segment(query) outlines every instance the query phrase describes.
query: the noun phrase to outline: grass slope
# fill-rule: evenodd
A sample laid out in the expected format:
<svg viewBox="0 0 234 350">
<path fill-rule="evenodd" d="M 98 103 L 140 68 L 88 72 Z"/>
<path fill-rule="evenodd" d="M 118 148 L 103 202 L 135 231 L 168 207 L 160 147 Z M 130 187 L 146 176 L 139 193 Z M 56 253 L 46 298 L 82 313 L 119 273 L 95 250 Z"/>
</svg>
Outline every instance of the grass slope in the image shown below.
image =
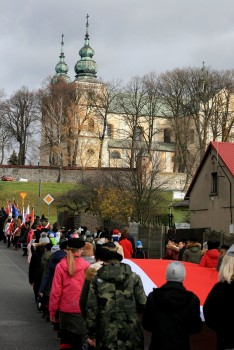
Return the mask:
<svg viewBox="0 0 234 350">
<path fill-rule="evenodd" d="M 21 211 L 22 209 L 22 199 L 19 193 L 25 192 L 26 196 L 24 200 L 24 205 L 25 211 L 29 203 L 30 207 L 34 204 L 35 215 L 40 215 L 44 214 L 48 218 L 51 223 L 56 222 L 57 218 L 56 197 L 69 190 L 73 189 L 75 186 L 74 184 L 58 183 L 47 183 L 41 182 L 41 185 L 37 182 L 15 182 L 17 181 L 10 182 L 4 181 L 0 181 L 0 205 L 5 207 L 8 199 L 10 202 L 14 199 L 18 205 Z M 50 194 L 55 200 L 48 206 L 43 199 L 44 199 L 47 194 Z M 39 198 L 39 190 L 41 194 Z"/>
</svg>

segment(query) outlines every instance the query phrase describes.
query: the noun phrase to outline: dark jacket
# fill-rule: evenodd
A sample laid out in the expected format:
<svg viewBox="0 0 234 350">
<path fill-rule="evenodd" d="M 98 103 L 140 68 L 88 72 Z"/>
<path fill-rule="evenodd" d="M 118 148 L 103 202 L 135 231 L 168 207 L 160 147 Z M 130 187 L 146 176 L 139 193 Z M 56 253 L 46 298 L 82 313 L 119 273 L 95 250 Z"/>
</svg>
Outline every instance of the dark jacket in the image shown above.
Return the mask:
<svg viewBox="0 0 234 350">
<path fill-rule="evenodd" d="M 178 282 L 168 282 L 161 287 L 154 289 L 148 296 L 146 305 L 143 313 L 142 324 L 144 329 L 152 333 L 150 348 L 150 350 L 189 350 L 190 348 L 189 338 L 190 334 L 197 333 L 201 330 L 202 324 L 200 316 L 200 302 L 197 296 L 192 292 L 186 290 L 182 283 Z"/>
<path fill-rule="evenodd" d="M 217 335 L 217 349 L 220 350 L 226 349 L 230 349 L 234 348 L 234 337 L 233 333 L 234 327 L 233 321 L 234 309 L 234 281 L 229 284 L 225 281 L 216 283 L 208 295 L 203 307 L 203 311 L 205 319 L 207 326 L 215 331 Z"/>
<path fill-rule="evenodd" d="M 43 253 L 41 261 L 42 271 L 43 275 L 42 273 L 42 278 L 44 278 L 46 274 L 48 266 L 50 260 L 51 252 L 52 251 L 48 250 Z"/>
<path fill-rule="evenodd" d="M 136 247 L 135 252 L 134 258 L 137 259 L 146 259 L 148 258 L 147 253 L 144 249 L 143 251 L 143 248 L 137 248 Z"/>
<path fill-rule="evenodd" d="M 183 261 L 185 261 L 198 264 L 200 263 L 200 260 L 202 255 L 201 251 L 201 247 L 199 243 L 191 243 L 187 245 L 187 247 L 184 252 L 183 257 Z"/>
<path fill-rule="evenodd" d="M 59 250 L 50 255 L 50 256 L 47 270 L 41 282 L 40 288 L 39 289 L 39 293 L 43 293 L 43 292 L 48 295 L 50 294 L 51 287 L 53 278 L 55 271 L 56 265 L 66 256 L 66 252 L 62 250 Z"/>
<path fill-rule="evenodd" d="M 183 260 L 183 256 L 185 249 L 186 251 L 186 246 L 185 246 L 179 250 L 179 253 L 178 260 L 181 261 Z"/>
<path fill-rule="evenodd" d="M 43 252 L 39 252 L 35 251 L 32 255 L 29 266 L 29 282 L 30 284 L 35 283 L 41 283 L 42 276 L 43 272 L 41 264 L 41 261 Z"/>
<path fill-rule="evenodd" d="M 111 263 L 100 268 L 91 282 L 87 303 L 86 323 L 88 329 L 88 333 L 91 338 L 96 338 L 97 344 L 96 350 L 110 349 L 108 350 L 143 350 L 144 346 L 143 335 L 138 317 L 138 313 L 142 313 L 146 299 L 142 283 L 141 278 L 131 270 L 130 266 L 126 264 L 117 263 Z"/>
</svg>

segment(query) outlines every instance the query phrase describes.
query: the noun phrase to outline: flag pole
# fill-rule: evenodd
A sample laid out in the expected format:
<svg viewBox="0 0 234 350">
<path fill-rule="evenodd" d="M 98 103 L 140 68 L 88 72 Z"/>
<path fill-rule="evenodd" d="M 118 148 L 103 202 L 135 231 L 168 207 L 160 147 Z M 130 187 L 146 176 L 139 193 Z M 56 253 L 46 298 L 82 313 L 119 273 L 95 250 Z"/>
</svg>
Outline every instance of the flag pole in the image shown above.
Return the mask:
<svg viewBox="0 0 234 350">
<path fill-rule="evenodd" d="M 25 221 L 24 214 L 24 200 L 27 194 L 28 193 L 22 192 L 20 194 L 22 201 L 22 217 L 23 221 Z"/>
</svg>

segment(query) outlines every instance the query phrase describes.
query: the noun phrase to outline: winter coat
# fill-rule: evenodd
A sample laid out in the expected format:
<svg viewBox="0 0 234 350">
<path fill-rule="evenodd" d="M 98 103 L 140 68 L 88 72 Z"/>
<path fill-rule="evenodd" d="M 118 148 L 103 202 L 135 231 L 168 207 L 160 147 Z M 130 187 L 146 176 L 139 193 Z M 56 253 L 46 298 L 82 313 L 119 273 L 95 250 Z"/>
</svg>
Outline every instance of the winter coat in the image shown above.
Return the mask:
<svg viewBox="0 0 234 350">
<path fill-rule="evenodd" d="M 27 240 L 26 241 L 27 245 L 30 243 L 33 238 L 34 232 L 34 230 L 32 229 L 30 229 L 27 234 Z"/>
<path fill-rule="evenodd" d="M 51 288 L 54 274 L 56 266 L 66 255 L 66 252 L 62 250 L 59 250 L 50 255 L 50 257 L 48 267 L 46 273 L 41 282 L 40 288 L 39 289 L 39 293 L 44 293 L 49 296 Z"/>
<path fill-rule="evenodd" d="M 185 249 L 186 251 L 186 246 L 185 246 L 179 250 L 178 260 L 181 261 L 183 260 L 183 256 Z"/>
<path fill-rule="evenodd" d="M 31 228 L 26 228 L 24 224 L 21 228 L 20 236 L 19 241 L 19 242 L 25 244 L 26 246 L 27 242 L 28 233 L 30 229 Z"/>
<path fill-rule="evenodd" d="M 218 261 L 220 253 L 219 253 L 218 249 L 209 249 L 211 250 L 207 250 L 205 254 L 202 257 L 200 261 L 200 265 L 204 267 L 215 268 L 217 267 L 218 263 Z"/>
<path fill-rule="evenodd" d="M 131 242 L 133 251 L 132 255 L 133 259 L 135 255 L 135 241 L 133 236 L 129 234 L 128 233 L 127 239 Z"/>
<path fill-rule="evenodd" d="M 136 248 L 135 251 L 134 259 L 145 259 L 149 258 L 147 256 L 147 254 L 145 250 L 142 249 L 144 248 Z"/>
<path fill-rule="evenodd" d="M 52 245 L 56 245 L 58 243 L 56 239 L 57 238 L 51 237 L 49 237 L 50 241 Z"/>
<path fill-rule="evenodd" d="M 127 259 L 132 257 L 133 252 L 132 243 L 126 238 L 119 240 L 119 244 L 122 246 L 124 254 L 124 258 L 128 258 Z"/>
<path fill-rule="evenodd" d="M 86 311 L 86 322 L 89 337 L 96 340 L 96 350 L 104 349 L 113 350 L 144 350 L 144 341 L 140 323 L 138 317 L 138 313 L 142 313 L 146 300 L 145 294 L 140 276 L 139 276 L 132 271 L 129 265 L 117 262 L 105 265 L 98 270 L 96 275 L 91 282 L 88 297 Z"/>
<path fill-rule="evenodd" d="M 233 323 L 234 307 L 234 281 L 229 284 L 225 281 L 216 283 L 208 295 L 205 302 L 203 307 L 203 311 L 206 325 L 217 333 L 217 350 L 234 349 Z"/>
<path fill-rule="evenodd" d="M 37 283 L 35 284 L 41 283 L 42 275 L 43 271 L 42 273 L 41 261 L 43 252 L 39 252 L 35 251 L 32 255 L 29 266 L 29 282 L 30 284 Z"/>
<path fill-rule="evenodd" d="M 69 276 L 67 269 L 67 259 L 62 259 L 60 263 L 57 264 L 52 284 L 52 287 L 50 295 L 49 304 L 50 317 L 54 317 L 57 310 L 68 313 L 81 313 L 79 302 L 81 293 L 85 277 L 84 270 L 91 265 L 82 258 L 75 255 L 75 262 L 76 272 L 73 277 Z"/>
<path fill-rule="evenodd" d="M 48 266 L 50 260 L 51 252 L 52 251 L 48 250 L 44 252 L 42 256 L 41 262 L 42 270 L 42 274 L 43 272 L 42 278 L 44 278 L 47 270 Z"/>
<path fill-rule="evenodd" d="M 198 264 L 200 263 L 201 255 L 202 255 L 201 250 L 200 244 L 196 243 L 191 243 L 187 245 L 187 247 L 184 252 L 183 257 L 183 261 L 185 261 Z"/>
<path fill-rule="evenodd" d="M 151 343 L 149 349 L 150 350 L 189 350 L 190 348 L 189 338 L 190 334 L 197 333 L 201 330 L 202 324 L 200 316 L 200 302 L 197 296 L 192 292 L 186 290 L 182 283 L 178 282 L 168 282 L 161 287 L 154 289 L 148 296 L 146 306 L 143 313 L 142 324 L 144 329 L 152 333 Z"/>
<path fill-rule="evenodd" d="M 174 260 L 178 260 L 179 254 L 179 248 L 175 246 L 171 245 L 167 245 L 165 251 L 165 253 L 163 259 Z"/>
</svg>

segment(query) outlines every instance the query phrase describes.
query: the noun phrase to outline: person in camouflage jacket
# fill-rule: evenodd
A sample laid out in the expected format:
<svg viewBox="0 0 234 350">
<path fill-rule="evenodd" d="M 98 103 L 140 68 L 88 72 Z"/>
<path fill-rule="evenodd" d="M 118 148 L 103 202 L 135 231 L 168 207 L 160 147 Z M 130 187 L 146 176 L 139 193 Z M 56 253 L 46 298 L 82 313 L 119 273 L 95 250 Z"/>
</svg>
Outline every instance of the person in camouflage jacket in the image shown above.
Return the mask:
<svg viewBox="0 0 234 350">
<path fill-rule="evenodd" d="M 146 301 L 146 297 L 140 276 L 134 273 L 129 265 L 120 262 L 122 258 L 118 258 L 119 254 L 114 252 L 107 252 L 109 258 L 105 260 L 105 265 L 98 270 L 96 275 L 91 282 L 86 308 L 86 323 L 88 331 L 88 335 L 91 340 L 91 344 L 95 346 L 97 350 L 144 350 L 144 339 L 140 321 L 137 315 L 142 313 Z"/>
</svg>

